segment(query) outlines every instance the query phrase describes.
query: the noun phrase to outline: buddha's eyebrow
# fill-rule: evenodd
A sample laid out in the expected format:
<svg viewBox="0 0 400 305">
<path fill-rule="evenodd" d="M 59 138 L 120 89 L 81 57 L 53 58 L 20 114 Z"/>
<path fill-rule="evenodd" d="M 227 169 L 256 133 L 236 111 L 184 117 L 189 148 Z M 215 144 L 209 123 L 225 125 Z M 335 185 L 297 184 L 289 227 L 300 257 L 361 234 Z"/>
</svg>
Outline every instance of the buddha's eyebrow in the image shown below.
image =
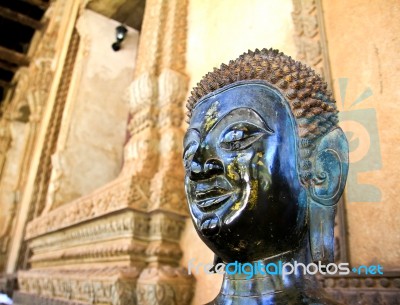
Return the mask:
<svg viewBox="0 0 400 305">
<path fill-rule="evenodd" d="M 263 124 L 263 126 L 265 130 L 268 134 L 274 134 L 274 130 L 271 128 L 269 126 L 264 119 L 264 117 L 263 119 L 260 115 L 259 118 Z"/>
<path fill-rule="evenodd" d="M 261 122 L 262 126 L 259 126 L 259 127 L 264 129 L 266 133 L 270 134 L 274 134 L 274 133 L 273 129 L 269 127 L 265 120 L 256 110 L 252 109 L 250 109 L 252 114 L 251 117 L 258 119 Z M 241 109 L 249 109 L 244 107 L 245 108 L 237 108 L 230 111 L 219 118 L 218 119 L 211 128 L 210 130 L 211 130 L 221 122 L 222 120 L 233 112 L 239 111 Z M 254 121 L 251 121 L 247 122 L 237 122 L 238 124 L 241 123 L 246 123 L 252 125 L 259 125 L 254 123 Z"/>
<path fill-rule="evenodd" d="M 231 129 L 233 127 L 239 129 L 247 130 L 249 126 L 251 129 L 251 127 L 256 128 L 259 132 L 260 130 L 263 132 L 268 135 L 273 135 L 274 133 L 274 131 L 266 124 L 262 121 L 261 122 L 262 123 L 261 125 L 257 123 L 249 122 L 240 122 L 234 123 L 230 125 Z M 239 127 L 236 126 L 240 125 L 239 126 Z"/>
</svg>

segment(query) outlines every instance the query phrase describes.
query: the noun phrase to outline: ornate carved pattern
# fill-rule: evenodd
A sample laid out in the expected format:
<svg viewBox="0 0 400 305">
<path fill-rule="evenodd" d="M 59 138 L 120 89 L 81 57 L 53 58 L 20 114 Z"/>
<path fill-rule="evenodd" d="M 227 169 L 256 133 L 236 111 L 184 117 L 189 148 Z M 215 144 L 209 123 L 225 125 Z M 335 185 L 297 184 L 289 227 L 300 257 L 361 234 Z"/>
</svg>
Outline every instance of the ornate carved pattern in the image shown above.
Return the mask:
<svg viewBox="0 0 400 305">
<path fill-rule="evenodd" d="M 56 301 L 58 299 L 107 304 L 137 304 L 153 304 L 189 304 L 193 293 L 193 279 L 185 269 L 177 267 L 182 254 L 179 244 L 180 235 L 184 227 L 186 211 L 181 177 L 175 169 L 182 167 L 180 160 L 182 135 L 180 127 L 183 119 L 182 103 L 187 93 L 187 78 L 183 73 L 185 52 L 187 1 L 150 0 L 147 4 L 135 77 L 131 90 L 131 105 L 128 129 L 129 136 L 125 148 L 124 165 L 119 178 L 89 195 L 59 207 L 31 221 L 27 226 L 26 235 L 33 253 L 30 261 L 33 268 L 19 276 L 22 292 Z M 109 266 L 134 264 L 139 272 L 147 263 L 147 267 L 141 274 L 141 280 L 136 289 L 136 278 L 115 282 L 110 287 L 103 283 L 101 271 L 89 272 L 76 280 L 77 269 L 100 265 L 104 260 Z M 36 216 L 43 208 L 43 196 L 31 201 L 36 203 Z M 60 264 L 76 266 L 71 275 L 60 269 Z M 97 295 L 96 290 L 107 290 L 107 297 Z M 48 189 L 48 178 L 44 181 Z M 53 267 L 46 271 L 39 269 Z"/>
<path fill-rule="evenodd" d="M 171 0 L 152 0 L 147 3 L 135 77 L 132 89 L 132 106 L 129 124 L 129 140 L 125 148 L 128 156 L 125 160 L 123 173 L 143 174 L 151 179 L 148 196 L 150 200 L 147 209 L 150 214 L 149 244 L 146 250 L 146 260 L 149 265 L 141 274 L 137 289 L 138 304 L 174 304 L 179 305 L 189 304 L 193 294 L 193 278 L 188 275 L 186 270 L 175 266 L 179 265 L 179 260 L 182 254 L 179 245 L 180 233 L 184 226 L 184 219 L 181 215 L 187 215 L 183 186 L 183 169 L 180 160 L 183 133 L 180 127 L 183 119 L 182 104 L 186 97 L 188 80 L 183 73 L 185 62 L 187 1 Z M 144 167 L 143 161 L 133 162 L 136 159 L 146 160 L 148 166 Z M 147 168 L 147 172 L 143 172 L 142 168 Z M 142 148 L 140 156 L 138 152 Z"/>
<path fill-rule="evenodd" d="M 147 278 L 141 287 L 145 290 L 169 290 L 180 305 L 191 299 L 193 279 L 184 268 L 175 267 L 178 263 L 182 255 L 179 244 L 180 234 L 184 227 L 184 218 L 171 212 L 154 212 L 150 214 L 145 211 L 123 209 L 118 213 L 108 214 L 92 219 L 88 222 L 81 220 L 73 226 L 61 228 L 33 236 L 29 246 L 34 253 L 30 261 L 33 268 L 29 271 L 20 273 L 19 279 L 27 278 L 28 285 L 25 281 L 20 282 L 25 285 L 22 291 L 52 298 L 67 298 L 64 292 L 56 294 L 50 294 L 45 279 L 49 280 L 58 277 L 53 275 L 65 271 L 57 269 L 51 269 L 52 275 L 39 269 L 43 267 L 56 267 L 70 265 L 101 264 L 105 261 L 110 262 L 130 263 L 140 269 L 144 267 L 146 262 L 150 265 L 156 264 L 157 268 L 166 269 L 170 277 L 168 281 L 161 281 L 157 278 Z M 114 292 L 113 303 L 124 305 L 123 298 L 130 298 L 131 302 L 140 295 L 135 292 L 135 283 L 128 284 L 120 283 L 113 285 Z M 97 271 L 87 275 L 87 280 L 93 283 L 98 283 L 102 274 Z M 62 286 L 82 286 L 83 284 L 74 284 L 74 279 L 66 275 Z M 80 301 L 83 297 L 78 293 L 71 294 L 68 300 Z M 57 214 L 61 207 L 37 219 L 38 221 L 53 214 Z M 38 272 L 43 275 L 43 280 L 36 281 Z M 170 299 L 160 298 L 160 302 L 166 302 Z M 70 211 L 71 207 L 65 206 L 66 211 Z M 140 297 L 151 296 L 151 292 Z M 115 185 L 109 188 L 115 190 Z M 122 189 L 129 189 L 126 185 Z M 88 300 L 87 294 L 84 300 Z"/>
<path fill-rule="evenodd" d="M 180 236 L 185 224 L 184 218 L 168 213 L 161 211 L 156 212 L 151 215 L 149 231 L 149 238 L 150 242 L 146 250 L 146 261 L 151 264 L 155 262 L 171 265 L 177 265 L 182 255 L 182 252 L 179 245 Z"/>
<path fill-rule="evenodd" d="M 75 224 L 108 214 L 125 208 L 132 207 L 138 210 L 145 210 L 147 203 L 147 198 L 143 196 L 143 192 L 139 187 L 141 184 L 139 178 L 135 177 L 136 181 L 132 181 L 131 178 L 127 178 L 116 180 L 109 184 L 97 190 L 93 193 L 66 204 L 30 222 L 27 226 L 26 239 L 30 239 L 36 236 L 54 231 L 71 226 Z"/>
<path fill-rule="evenodd" d="M 400 273 L 388 271 L 382 276 L 367 276 L 363 275 L 361 276 L 357 275 L 344 277 L 325 277 L 322 283 L 326 291 L 336 300 L 344 304 L 353 305 L 360 304 L 371 305 L 382 304 L 389 305 L 400 304 Z"/>
<path fill-rule="evenodd" d="M 66 229 L 61 231 L 61 229 L 53 232 L 52 234 L 45 234 L 44 236 L 33 239 L 30 243 L 31 248 L 37 249 L 44 252 L 47 248 L 51 248 L 55 245 L 60 248 L 68 246 L 76 246 L 87 243 L 91 241 L 103 238 L 108 239 L 114 239 L 120 236 L 135 236 L 143 239 L 147 237 L 149 229 L 149 215 L 135 211 L 128 210 L 124 210 L 119 213 L 114 213 L 105 217 L 100 217 L 79 225 L 79 226 Z"/>
<path fill-rule="evenodd" d="M 295 41 L 298 50 L 297 59 L 306 63 L 311 66 L 325 79 L 329 86 L 331 85 L 331 77 L 330 73 L 329 60 L 325 38 L 325 31 L 323 21 L 323 17 L 321 0 L 292 0 L 293 4 L 293 9 L 292 16 L 295 28 Z"/>
<path fill-rule="evenodd" d="M 153 213 L 151 220 L 149 235 L 155 239 L 166 239 L 176 241 L 180 241 L 180 235 L 184 228 L 184 218 L 169 213 L 159 212 L 157 213 Z"/>
<path fill-rule="evenodd" d="M 112 258 L 121 257 L 129 255 L 134 259 L 137 256 L 145 254 L 146 244 L 138 242 L 134 242 L 133 244 L 128 244 L 121 242 L 123 243 L 117 243 L 111 246 L 92 246 L 84 248 L 73 249 L 54 251 L 48 253 L 33 255 L 30 261 L 33 268 L 44 266 L 65 265 L 72 264 L 77 262 L 81 263 L 85 262 L 102 261 L 106 258 Z M 42 264 L 39 262 L 45 262 Z"/>
<path fill-rule="evenodd" d="M 162 72 L 159 78 L 159 106 L 160 110 L 158 123 L 160 135 L 159 148 L 163 152 L 160 156 L 159 165 L 159 170 L 152 180 L 151 189 L 151 204 L 148 210 L 153 210 L 160 209 L 173 211 L 182 214 L 187 214 L 187 209 L 185 203 L 185 197 L 182 183 L 184 171 L 181 160 L 181 144 L 183 140 L 183 133 L 180 127 L 183 119 L 182 103 L 185 98 L 187 90 L 187 78 L 182 74 L 165 68 Z"/>
<path fill-rule="evenodd" d="M 171 304 L 172 305 L 189 304 L 190 301 L 193 295 L 192 282 L 192 278 L 188 274 L 186 269 L 167 266 L 163 266 L 161 267 L 155 267 L 146 269 L 142 272 L 138 281 L 137 292 L 137 296 L 138 304 L 145 305 Z"/>
<path fill-rule="evenodd" d="M 67 56 L 61 78 L 60 85 L 58 90 L 50 124 L 46 134 L 45 147 L 43 148 L 37 177 L 36 178 L 29 211 L 28 216 L 28 221 L 38 216 L 44 207 L 51 170 L 51 156 L 54 152 L 57 138 L 61 122 L 62 114 L 64 107 L 74 64 L 79 44 L 79 37 L 76 31 L 72 35 L 68 49 Z M 23 243 L 21 248 L 19 261 L 18 265 L 21 267 L 26 264 L 23 262 L 25 255 L 26 244 Z"/>
<path fill-rule="evenodd" d="M 138 54 L 134 76 L 135 79 L 143 74 L 158 75 L 159 63 L 162 54 L 162 39 L 164 32 L 167 16 L 166 12 L 168 1 L 162 0 L 148 0 L 146 3 L 144 18 L 142 26 L 141 41 L 139 45 Z"/>
<path fill-rule="evenodd" d="M 172 213 L 158 212 L 148 213 L 126 209 L 117 214 L 109 214 L 86 223 L 82 222 L 71 227 L 45 233 L 32 239 L 30 245 L 34 254 L 31 259 L 32 270 L 20 272 L 18 276 L 21 291 L 53 299 L 62 298 L 75 301 L 97 302 L 107 304 L 135 304 L 125 303 L 125 299 L 135 300 L 136 297 L 141 298 L 138 304 L 147 304 L 146 302 L 153 304 L 168 304 L 173 301 L 177 304 L 188 304 L 192 295 L 193 278 L 187 274 L 187 269 L 176 267 L 182 254 L 179 244 L 180 234 L 184 227 L 184 218 Z M 103 278 L 108 278 L 99 270 L 72 269 L 73 271 L 54 269 L 55 266 L 75 265 L 93 263 L 101 264 L 105 261 L 135 264 L 138 273 L 145 265 L 145 261 L 151 266 L 143 270 L 141 285 L 136 286 L 141 288 L 141 294 L 135 292 L 136 282 L 119 282 L 110 284 L 110 288 L 101 283 Z M 113 289 L 112 303 L 106 300 L 102 293 L 100 296 L 93 293 L 98 290 Z M 159 295 L 164 291 L 169 294 L 167 298 Z M 77 281 L 75 277 L 83 278 L 87 282 Z M 114 270 L 119 267 L 111 267 L 103 270 Z M 54 267 L 52 269 L 39 269 L 43 267 Z M 152 296 L 153 291 L 157 291 L 157 295 Z M 80 287 L 86 287 L 84 293 Z"/>
<path fill-rule="evenodd" d="M 136 304 L 135 299 L 135 288 L 137 279 L 140 273 L 140 268 L 134 267 L 113 267 L 109 268 L 80 270 L 38 270 L 26 272 L 19 272 L 18 277 L 18 283 L 21 292 L 35 295 L 39 295 L 46 298 L 70 300 L 81 302 L 84 304 L 100 304 L 127 305 Z"/>
<path fill-rule="evenodd" d="M 45 204 L 51 170 L 51 157 L 55 151 L 56 142 L 60 128 L 61 121 L 67 95 L 79 44 L 79 36 L 76 30 L 74 30 L 69 43 L 67 55 L 64 65 L 59 88 L 56 97 L 55 104 L 53 109 L 52 120 L 46 134 L 46 144 L 42 151 L 41 162 L 36 180 L 35 186 L 38 190 L 35 204 L 31 204 L 31 207 L 35 207 L 32 217 L 36 217 L 39 216 Z"/>
<path fill-rule="evenodd" d="M 79 36 L 75 30 L 72 35 L 69 43 L 67 55 L 61 77 L 60 85 L 57 93 L 50 124 L 47 130 L 45 144 L 41 154 L 40 163 L 35 181 L 28 217 L 28 221 L 39 215 L 44 207 L 48 188 L 51 170 L 51 155 L 54 153 L 61 122 L 62 115 L 68 91 L 70 81 L 79 43 Z M 20 255 L 18 262 L 18 266 L 21 268 L 26 265 L 24 261 L 26 254 L 26 244 L 24 241 L 21 246 Z"/>
<path fill-rule="evenodd" d="M 78 225 L 67 229 L 63 229 L 34 238 L 30 243 L 30 247 L 34 253 L 30 260 L 32 268 L 36 268 L 52 266 L 63 266 L 71 264 L 103 263 L 107 261 L 135 262 L 136 265 L 144 265 L 144 258 L 147 247 L 147 240 L 149 228 L 149 218 L 147 214 L 129 210 L 126 210 L 116 213 L 84 223 Z"/>
<path fill-rule="evenodd" d="M 131 96 L 130 109 L 131 117 L 128 124 L 129 139 L 125 146 L 124 165 L 121 176 L 129 176 L 133 175 L 147 178 L 149 182 L 154 172 L 157 168 L 159 151 L 157 150 L 159 138 L 156 127 L 158 112 L 156 105 L 158 90 L 157 78 L 149 73 L 145 73 L 135 79 L 131 86 Z M 145 193 L 148 194 L 148 188 L 144 188 Z"/>
<path fill-rule="evenodd" d="M 162 55 L 159 65 L 158 63 L 159 73 L 166 69 L 168 69 L 179 72 L 184 72 L 186 62 L 185 62 L 187 31 L 187 14 L 188 0 L 171 0 L 169 1 L 164 1 L 169 4 L 164 13 L 166 16 L 166 20 L 165 27 L 161 29 L 163 32 L 161 49 L 162 51 Z"/>
<path fill-rule="evenodd" d="M 0 166 L 0 175 L 1 173 L 4 165 L 6 154 L 10 146 L 11 140 L 11 134 L 8 123 L 3 117 L 0 121 L 0 159 L 1 157 Z"/>
<path fill-rule="evenodd" d="M 87 305 L 87 303 L 80 302 L 61 299 L 57 299 L 45 297 L 37 295 L 19 292 L 20 291 L 15 291 L 13 295 L 14 304 L 17 305 L 23 305 L 27 304 L 32 305 Z"/>
<path fill-rule="evenodd" d="M 3 115 L 0 125 L 0 176 L 5 160 L 5 154 L 9 146 L 11 138 L 7 138 L 5 133 L 8 128 L 9 123 L 15 120 L 29 124 L 29 133 L 25 139 L 24 152 L 21 161 L 11 160 L 20 164 L 19 172 L 15 185 L 15 194 L 19 194 L 23 191 L 26 181 L 26 173 L 29 169 L 39 124 L 43 113 L 43 109 L 49 94 L 50 84 L 54 75 L 54 70 L 52 65 L 56 51 L 56 46 L 59 24 L 58 18 L 53 18 L 50 23 L 40 42 L 37 46 L 33 45 L 29 51 L 32 57 L 30 66 L 19 69 L 14 78 L 17 85 L 14 92 L 7 97 L 10 97 L 1 104 Z M 8 242 L 10 233 L 15 221 L 15 213 L 18 208 L 17 200 L 8 214 L 8 220 L 4 226 L 3 235 L 0 239 L 0 248 L 4 249 L 5 254 L 8 250 Z M 52 6 L 48 9 L 44 18 L 49 19 L 51 15 L 58 16 L 63 10 L 65 2 L 57 6 Z"/>
</svg>

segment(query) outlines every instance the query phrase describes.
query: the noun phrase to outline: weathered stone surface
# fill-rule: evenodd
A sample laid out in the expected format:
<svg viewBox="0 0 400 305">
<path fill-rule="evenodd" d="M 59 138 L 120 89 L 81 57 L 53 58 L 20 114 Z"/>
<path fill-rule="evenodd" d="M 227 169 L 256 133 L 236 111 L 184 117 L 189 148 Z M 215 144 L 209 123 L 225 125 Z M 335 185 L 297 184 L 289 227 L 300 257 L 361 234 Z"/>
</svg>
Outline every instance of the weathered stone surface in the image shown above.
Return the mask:
<svg viewBox="0 0 400 305">
<path fill-rule="evenodd" d="M 346 114 L 347 122 L 343 122 L 343 129 L 351 135 L 350 146 L 355 145 L 350 154 L 350 175 L 353 168 L 357 176 L 352 180 L 349 175 L 347 197 L 352 196 L 352 202 L 346 202 L 349 238 L 350 262 L 354 265 L 378 263 L 390 268 L 398 267 L 400 260 L 400 217 L 398 201 L 399 194 L 398 157 L 400 151 L 399 144 L 400 136 L 399 132 L 400 122 L 398 118 L 400 93 L 397 82 L 400 66 L 398 55 L 400 48 L 398 36 L 400 25 L 397 21 L 400 10 L 398 1 L 372 2 L 367 5 L 362 1 L 342 2 L 323 1 L 326 28 L 332 71 L 332 76 L 335 81 L 334 91 L 342 114 Z M 365 92 L 371 91 L 359 104 L 351 105 Z M 339 79 L 348 79 L 347 87 L 339 86 Z M 365 195 L 362 200 L 352 194 Z M 379 196 L 374 196 L 376 189 Z M 367 115 L 372 111 L 373 117 Z M 369 126 L 375 126 L 372 130 Z M 375 138 L 377 142 L 371 142 Z"/>
<path fill-rule="evenodd" d="M 76 63 L 61 124 L 61 131 L 58 139 L 56 152 L 52 156 L 52 171 L 44 214 L 67 202 L 87 194 L 115 178 L 120 172 L 123 156 L 123 146 L 125 139 L 127 116 L 128 111 L 127 88 L 132 80 L 132 73 L 134 66 L 138 40 L 138 34 L 136 30 L 128 28 L 127 36 L 119 52 L 114 52 L 111 47 L 111 43 L 115 40 L 115 28 L 120 24 L 86 9 L 80 16 L 77 22 L 78 31 L 81 38 L 79 53 Z"/>
<path fill-rule="evenodd" d="M 1 169 L 0 202 L 1 202 L 0 217 L 0 270 L 4 270 L 6 262 L 6 257 L 11 237 L 11 233 L 15 215 L 17 211 L 18 196 L 20 195 L 20 181 L 22 177 L 21 172 L 23 166 L 22 161 L 24 157 L 26 140 L 29 134 L 29 127 L 24 123 L 16 121 L 12 121 L 2 126 L 3 135 L 1 144 L 3 144 L 1 155 L 0 157 L 4 163 L 0 165 Z"/>
<path fill-rule="evenodd" d="M 93 304 L 165 304 L 171 302 L 188 305 L 192 297 L 193 277 L 187 274 L 187 270 L 178 266 L 182 253 L 179 242 L 187 213 L 181 181 L 182 176 L 175 171 L 182 167 L 179 157 L 182 134 L 180 128 L 183 118 L 182 106 L 187 90 L 187 78 L 183 72 L 185 47 L 185 1 L 171 1 L 167 4 L 154 0 L 153 7 L 159 7 L 158 16 L 150 14 L 145 24 L 140 52 L 138 56 L 140 71 L 131 85 L 131 99 L 129 105 L 118 105 L 116 99 L 122 101 L 124 96 L 124 80 L 130 77 L 125 68 L 128 61 L 133 66 L 133 57 L 128 50 L 110 54 L 110 46 L 104 42 L 103 32 L 114 32 L 115 25 L 99 30 L 107 22 L 95 14 L 82 11 L 78 24 L 81 39 L 77 58 L 56 148 L 56 153 L 52 155 L 52 173 L 47 193 L 46 206 L 42 214 L 28 224 L 25 237 L 31 252 L 29 259 L 30 269 L 19 273 L 19 281 L 21 302 L 31 294 L 35 295 L 35 303 L 42 299 L 47 302 L 83 302 Z M 130 114 L 124 151 L 124 163 L 114 154 L 107 154 L 107 147 L 121 149 L 125 119 L 120 116 Z M 156 43 L 153 38 L 167 40 L 166 46 L 156 45 L 155 49 L 148 49 L 147 45 Z M 106 184 L 118 170 L 122 164 L 122 169 L 117 178 Z M 91 171 L 91 162 L 96 162 L 98 171 Z M 164 32 L 165 36 L 153 36 L 153 31 Z M 103 59 L 115 55 L 115 62 Z M 165 291 L 165 298 L 158 295 L 160 289 Z M 159 26 L 158 20 L 163 20 L 164 27 Z M 93 90 L 97 85 L 100 90 Z"/>
<path fill-rule="evenodd" d="M 129 26 L 140 31 L 143 21 L 145 4 L 146 0 L 90 0 L 88 6 L 88 8 L 105 16 L 112 19 L 116 20 Z"/>
</svg>

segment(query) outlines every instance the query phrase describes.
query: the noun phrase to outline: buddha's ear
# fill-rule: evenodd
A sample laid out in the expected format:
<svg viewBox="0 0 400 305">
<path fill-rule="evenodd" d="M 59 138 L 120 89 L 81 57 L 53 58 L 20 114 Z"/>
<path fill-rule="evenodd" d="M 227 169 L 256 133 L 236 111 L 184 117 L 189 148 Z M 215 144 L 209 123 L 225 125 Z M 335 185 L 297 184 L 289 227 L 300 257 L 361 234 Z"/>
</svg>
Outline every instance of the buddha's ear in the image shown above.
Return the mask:
<svg viewBox="0 0 400 305">
<path fill-rule="evenodd" d="M 334 262 L 334 228 L 336 209 L 337 204 L 343 192 L 347 178 L 348 168 L 348 142 L 342 130 L 338 127 L 325 135 L 316 143 L 316 148 L 311 161 L 313 165 L 312 171 L 313 177 L 308 190 L 309 194 L 310 236 L 310 244 L 313 261 L 320 261 L 324 263 Z"/>
</svg>

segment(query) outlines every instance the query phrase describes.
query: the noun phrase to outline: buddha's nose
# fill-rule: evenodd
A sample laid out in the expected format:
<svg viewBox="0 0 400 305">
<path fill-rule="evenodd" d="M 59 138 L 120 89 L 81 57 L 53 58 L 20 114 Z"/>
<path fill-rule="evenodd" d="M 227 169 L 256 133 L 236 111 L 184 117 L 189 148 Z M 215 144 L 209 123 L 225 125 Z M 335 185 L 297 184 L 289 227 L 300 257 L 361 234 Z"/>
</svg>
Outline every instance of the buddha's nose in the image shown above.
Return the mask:
<svg viewBox="0 0 400 305">
<path fill-rule="evenodd" d="M 209 159 L 205 162 L 201 162 L 201 159 L 196 158 L 194 157 L 191 164 L 190 169 L 190 179 L 194 181 L 203 180 L 211 178 L 215 176 L 223 174 L 224 170 L 223 169 L 223 165 L 221 161 L 217 159 Z"/>
</svg>

